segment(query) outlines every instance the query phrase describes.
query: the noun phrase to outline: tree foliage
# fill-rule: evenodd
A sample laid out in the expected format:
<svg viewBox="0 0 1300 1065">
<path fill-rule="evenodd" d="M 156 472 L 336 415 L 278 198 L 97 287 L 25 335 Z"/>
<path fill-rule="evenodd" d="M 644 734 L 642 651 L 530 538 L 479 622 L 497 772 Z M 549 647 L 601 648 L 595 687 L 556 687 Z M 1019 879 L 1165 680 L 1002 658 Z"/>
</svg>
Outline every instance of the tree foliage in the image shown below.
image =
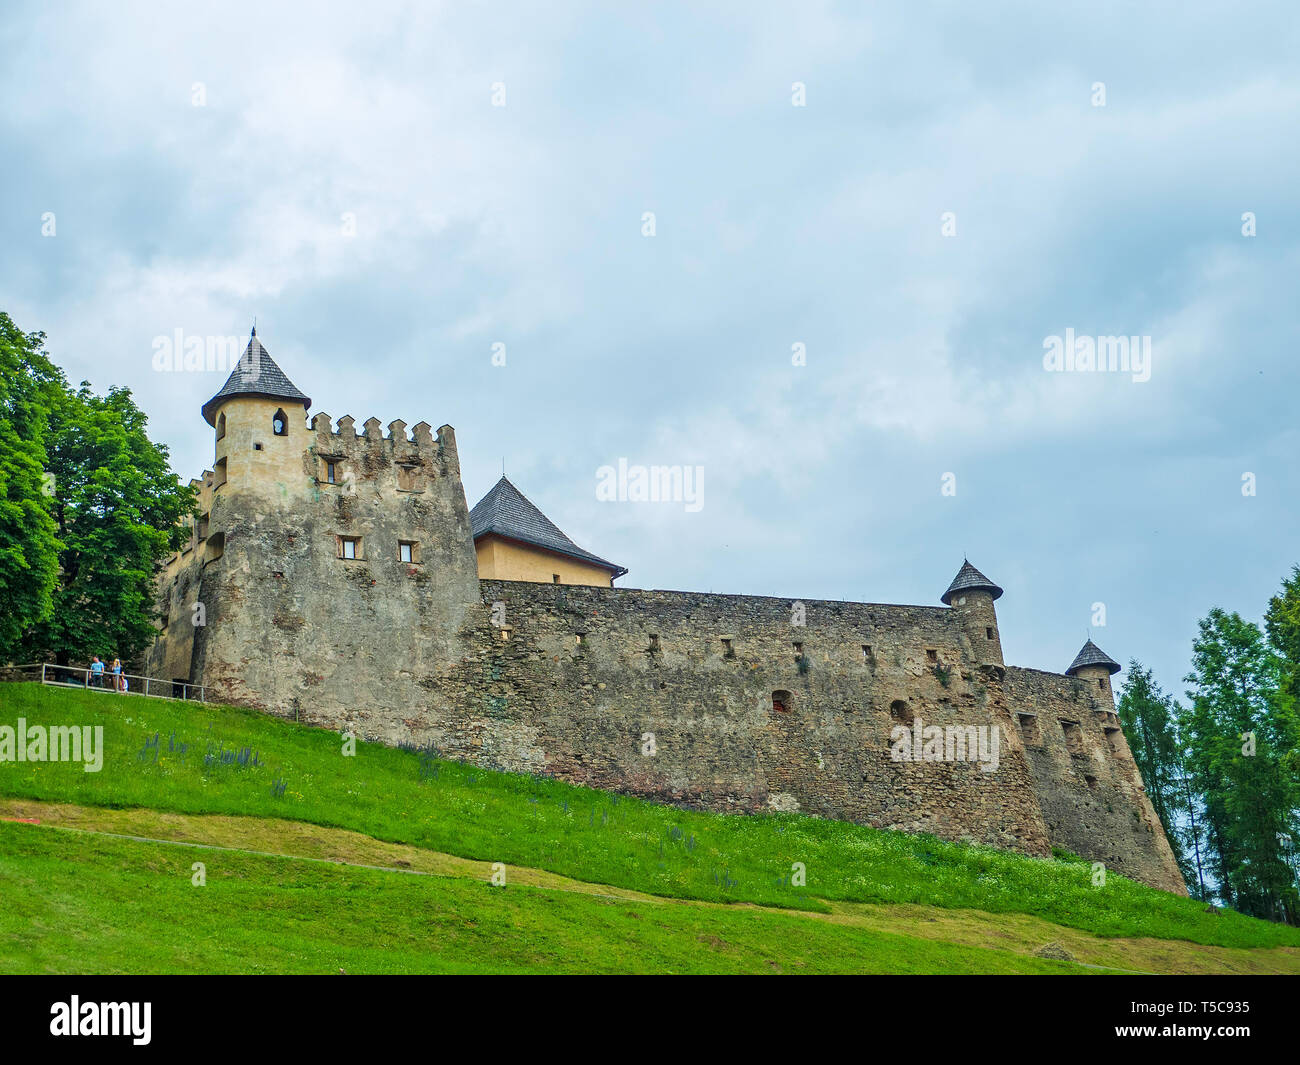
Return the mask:
<svg viewBox="0 0 1300 1065">
<path fill-rule="evenodd" d="M 1283 663 L 1257 625 L 1216 607 L 1200 622 L 1188 680 L 1191 706 L 1182 727 L 1188 768 L 1204 812 L 1208 865 L 1225 903 L 1254 916 L 1295 921 L 1300 912 L 1294 875 L 1289 856 L 1293 853 L 1298 799 L 1294 778 L 1286 766 L 1294 744 L 1293 708 L 1283 688 Z"/>
<path fill-rule="evenodd" d="M 0 311 L 0 662 L 11 660 L 18 654 L 23 633 L 31 623 L 48 617 L 53 609 L 53 594 L 58 576 L 58 553 L 61 546 L 49 507 L 46 445 L 50 412 L 67 386 L 62 375 L 44 354 L 41 333 L 23 334 L 6 313 Z"/>
<path fill-rule="evenodd" d="M 185 531 L 180 520 L 194 511 L 195 490 L 181 485 L 169 468 L 167 448 L 148 440 L 146 418 L 126 388 L 112 388 L 101 397 L 85 382 L 74 391 L 41 351 L 39 334 L 23 338 L 5 315 L 0 318 L 4 379 L 0 396 L 0 429 L 5 445 L 0 473 L 0 581 L 0 657 L 80 663 L 93 655 L 137 659 L 154 637 L 154 580 L 162 558 L 178 546 Z M 25 441 L 10 459 L 9 437 Z"/>
</svg>

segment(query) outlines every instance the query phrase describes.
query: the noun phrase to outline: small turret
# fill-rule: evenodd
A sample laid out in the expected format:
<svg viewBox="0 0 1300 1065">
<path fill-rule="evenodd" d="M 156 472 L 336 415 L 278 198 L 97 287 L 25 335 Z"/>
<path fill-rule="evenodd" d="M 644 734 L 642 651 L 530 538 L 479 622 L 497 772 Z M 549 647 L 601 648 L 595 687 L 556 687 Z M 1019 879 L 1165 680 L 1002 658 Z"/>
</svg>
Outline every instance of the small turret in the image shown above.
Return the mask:
<svg viewBox="0 0 1300 1065">
<path fill-rule="evenodd" d="M 1086 684 L 1092 691 L 1093 696 L 1106 706 L 1113 708 L 1113 694 L 1109 677 L 1120 671 L 1122 667 L 1088 639 L 1066 671 L 1066 675 L 1075 677 Z"/>
<path fill-rule="evenodd" d="M 1003 593 L 1002 588 L 996 585 L 965 559 L 963 565 L 941 598 L 941 602 L 951 607 L 959 616 L 964 631 L 970 642 L 972 654 L 977 665 L 990 665 L 1003 669 L 1004 663 L 994 603 Z"/>
<path fill-rule="evenodd" d="M 274 500 L 283 500 L 306 489 L 302 455 L 311 443 L 311 431 L 307 428 L 304 414 L 312 400 L 295 387 L 266 351 L 254 330 L 243 355 L 222 388 L 201 407 L 204 419 L 215 428 L 215 487 L 223 497 L 233 491 L 257 493 Z"/>
</svg>

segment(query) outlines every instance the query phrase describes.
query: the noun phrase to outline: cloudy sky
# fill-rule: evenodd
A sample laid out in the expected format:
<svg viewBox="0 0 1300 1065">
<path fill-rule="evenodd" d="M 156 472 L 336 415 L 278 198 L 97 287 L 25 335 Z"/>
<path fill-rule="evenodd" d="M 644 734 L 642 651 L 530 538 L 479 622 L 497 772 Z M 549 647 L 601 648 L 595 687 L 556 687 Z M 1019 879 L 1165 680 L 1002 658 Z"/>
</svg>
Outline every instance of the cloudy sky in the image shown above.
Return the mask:
<svg viewBox="0 0 1300 1065">
<path fill-rule="evenodd" d="M 212 437 L 198 411 L 226 374 L 155 372 L 155 338 L 258 333 L 284 371 L 329 415 L 455 425 L 471 505 L 506 471 L 579 544 L 628 567 L 627 586 L 934 604 L 966 555 L 1007 591 L 998 608 L 1008 662 L 1061 671 L 1089 633 L 1115 658 L 1147 661 L 1180 694 L 1196 620 L 1216 604 L 1255 618 L 1299 556 L 1298 497 L 1300 34 L 1289 4 L 963 4 L 358 4 L 5 5 L 0 24 L 0 303 L 24 330 L 44 330 L 51 355 L 76 380 L 131 387 L 186 480 L 212 463 Z M 596 469 L 622 459 L 633 465 L 703 467 L 704 506 L 599 501 Z M 1045 370 L 1044 342 L 1064 335 L 1151 337 L 1151 375 Z"/>
</svg>

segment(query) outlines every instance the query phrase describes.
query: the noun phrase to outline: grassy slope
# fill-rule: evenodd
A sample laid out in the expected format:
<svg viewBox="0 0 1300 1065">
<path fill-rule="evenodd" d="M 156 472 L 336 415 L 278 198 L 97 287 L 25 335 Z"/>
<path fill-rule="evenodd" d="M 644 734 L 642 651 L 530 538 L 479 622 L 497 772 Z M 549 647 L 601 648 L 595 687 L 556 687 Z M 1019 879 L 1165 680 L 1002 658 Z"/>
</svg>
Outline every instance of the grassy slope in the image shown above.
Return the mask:
<svg viewBox="0 0 1300 1065">
<path fill-rule="evenodd" d="M 181 814 L 139 808 L 113 809 L 0 798 L 0 817 L 39 821 L 33 832 L 106 833 L 173 844 L 212 869 L 223 869 L 228 852 L 298 856 L 300 860 L 341 863 L 391 870 L 390 874 L 415 873 L 487 883 L 493 872 L 491 864 L 402 844 L 387 843 L 347 830 L 268 818 Z M 830 914 L 774 909 L 800 924 L 829 921 L 870 932 L 885 932 L 969 948 L 993 948 L 1030 957 L 1052 943 L 1082 964 L 1121 971 L 1163 973 L 1300 973 L 1300 947 L 1246 949 L 1204 946 L 1183 941 L 1142 938 L 1099 937 L 1027 915 L 913 905 L 836 902 Z M 542 870 L 510 865 L 508 875 L 510 887 L 533 887 L 637 903 L 641 915 L 659 910 L 661 918 L 677 929 L 682 907 L 722 909 L 734 913 L 752 906 L 669 899 L 575 880 Z M 864 947 L 849 955 L 824 959 L 829 964 L 889 966 L 900 959 L 888 951 L 879 955 Z M 768 944 L 772 959 L 745 958 L 763 971 L 792 962 L 780 940 Z M 81 862 L 80 884 L 96 883 L 98 874 L 79 850 L 65 848 L 64 862 Z M 961 953 L 950 960 L 930 950 L 920 952 L 935 969 L 965 966 L 969 957 Z M 61 957 L 54 944 L 68 941 L 68 928 L 51 930 L 43 963 Z M 631 972 L 638 966 L 636 954 L 627 954 L 622 964 Z M 990 971 L 1003 971 L 1006 959 L 989 958 Z M 803 934 L 801 927 L 794 936 L 783 935 L 781 940 L 798 940 Z M 128 848 L 127 859 L 139 863 L 139 854 Z M 0 877 L 6 861 L 0 856 Z"/>
<path fill-rule="evenodd" d="M 208 851 L 0 823 L 0 944 L 0 972 L 191 973 L 625 972 L 690 973 L 789 972 L 812 973 L 1052 973 L 1084 971 L 1075 965 L 989 949 L 866 930 L 775 911 L 627 900 L 525 887 L 493 888 L 488 883 L 318 864 L 294 859 Z M 191 884 L 193 861 L 206 864 L 206 886 Z"/>
<path fill-rule="evenodd" d="M 531 777 L 491 773 L 444 761 L 423 772 L 418 754 L 358 743 L 356 758 L 342 757 L 339 736 L 241 710 L 23 685 L 0 685 L 0 723 L 103 724 L 106 748 L 104 771 L 87 775 L 79 765 L 0 763 L 0 795 L 91 805 L 284 818 L 352 829 L 377 838 L 470 858 L 545 869 L 577 879 L 656 895 L 827 911 L 831 902 L 907 903 L 1031 915 L 1105 936 L 1141 936 L 1234 947 L 1300 946 L 1300 932 L 1233 914 L 1210 915 L 1198 904 L 1109 875 L 1105 888 L 1093 889 L 1085 864 L 1031 860 L 1006 853 L 798 816 L 727 817 L 684 811 Z M 252 747 L 262 766 L 203 765 L 209 743 L 213 750 Z M 791 862 L 807 865 L 807 888 L 789 886 Z M 139 756 L 146 739 L 161 734 L 158 758 Z"/>
</svg>

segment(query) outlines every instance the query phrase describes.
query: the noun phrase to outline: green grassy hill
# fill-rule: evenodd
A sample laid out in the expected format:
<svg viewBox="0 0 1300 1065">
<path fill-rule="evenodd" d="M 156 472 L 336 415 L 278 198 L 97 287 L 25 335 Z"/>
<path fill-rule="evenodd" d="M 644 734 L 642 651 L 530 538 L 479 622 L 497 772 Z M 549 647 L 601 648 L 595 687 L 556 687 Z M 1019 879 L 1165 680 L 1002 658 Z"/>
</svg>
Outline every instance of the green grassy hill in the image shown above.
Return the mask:
<svg viewBox="0 0 1300 1065">
<path fill-rule="evenodd" d="M 1122 970 L 1151 971 L 1300 972 L 1300 932 L 1155 891 L 1112 874 L 1095 889 L 1085 862 L 1042 860 L 797 815 L 723 816 L 685 811 L 540 778 L 491 772 L 413 752 L 360 743 L 350 758 L 339 735 L 239 709 L 27 685 L 0 685 L 0 724 L 103 725 L 103 771 L 87 774 L 80 763 L 0 763 L 0 817 L 38 819 L 38 825 L 0 822 L 0 971 L 130 972 L 135 971 L 695 971 L 1028 972 Z M 190 883 L 195 861 L 206 866 L 206 887 Z M 489 884 L 494 862 L 504 866 L 505 888 Z M 806 886 L 791 883 L 795 862 L 806 868 Z"/>
</svg>

